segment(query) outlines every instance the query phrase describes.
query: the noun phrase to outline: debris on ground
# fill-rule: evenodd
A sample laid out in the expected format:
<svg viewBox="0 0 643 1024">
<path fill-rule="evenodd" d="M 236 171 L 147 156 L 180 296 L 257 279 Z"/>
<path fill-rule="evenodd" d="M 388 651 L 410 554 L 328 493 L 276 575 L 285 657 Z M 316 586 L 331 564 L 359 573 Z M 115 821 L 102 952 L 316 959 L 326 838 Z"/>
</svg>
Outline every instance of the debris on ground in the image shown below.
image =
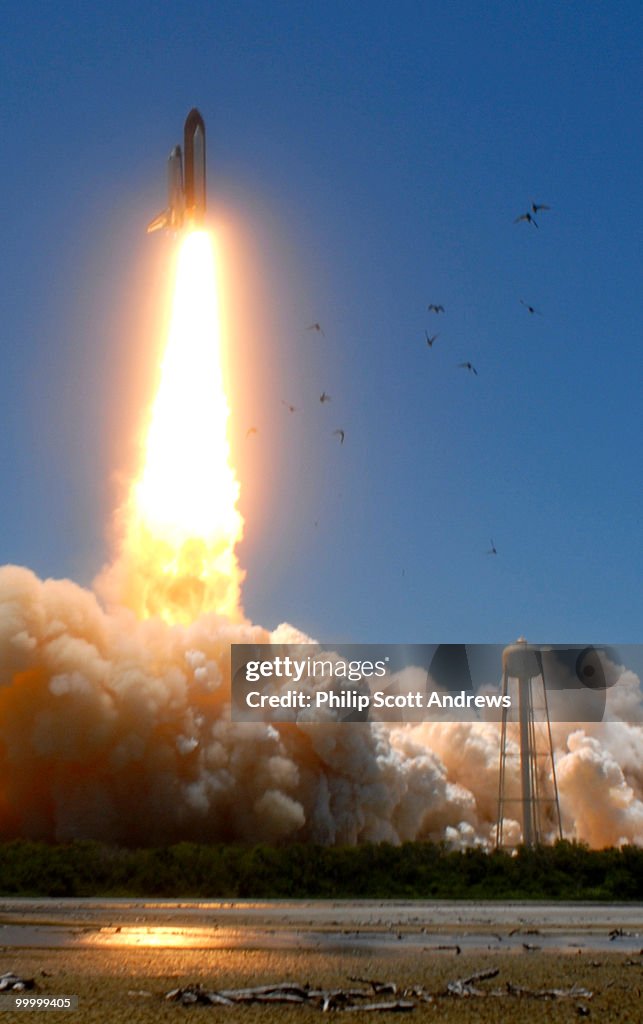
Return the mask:
<svg viewBox="0 0 643 1024">
<path fill-rule="evenodd" d="M 535 990 L 508 982 L 506 988 L 508 994 L 520 996 L 526 996 L 534 998 L 548 999 L 565 998 L 582 998 L 591 999 L 593 996 L 593 992 L 579 985 L 574 985 L 568 989 L 560 989 L 556 988 Z"/>
<path fill-rule="evenodd" d="M 432 993 L 420 985 L 401 987 L 396 982 L 352 976 L 347 980 L 360 984 L 359 988 L 339 988 L 329 989 L 315 988 L 307 983 L 287 982 L 245 988 L 210 990 L 198 983 L 182 988 L 178 986 L 165 994 L 165 999 L 187 1005 L 233 1006 L 243 1003 L 306 1005 L 315 1007 L 324 1012 L 350 1012 L 359 1010 L 366 1012 L 399 1012 L 412 1011 L 420 1003 L 433 1002 L 437 999 L 448 997 L 466 998 L 473 997 L 512 997 L 542 999 L 570 998 L 592 1000 L 594 993 L 580 985 L 574 985 L 570 988 L 554 988 L 534 989 L 507 981 L 503 988 L 480 988 L 479 983 L 499 976 L 499 968 L 487 968 L 448 983 L 445 989 Z M 589 1009 L 578 1002 L 576 1007 L 578 1015 L 589 1015 Z M 150 993 L 142 991 L 131 991 L 130 996 L 145 996 Z M 395 997 L 375 1001 L 374 996 Z"/>
<path fill-rule="evenodd" d="M 348 980 L 362 984 L 370 985 L 375 994 L 387 994 L 396 995 L 398 990 L 396 983 L 391 981 L 387 982 L 355 976 L 349 976 Z"/>
<path fill-rule="evenodd" d="M 475 973 L 465 978 L 457 979 L 447 984 L 446 994 L 452 996 L 457 996 L 462 997 L 486 995 L 484 991 L 475 987 L 475 983 L 495 977 L 499 974 L 499 968 L 489 968 Z"/>
<path fill-rule="evenodd" d="M 618 927 L 611 930 L 608 934 L 610 941 L 614 941 L 617 938 L 628 938 L 637 937 L 638 933 L 627 931 L 619 927 Z"/>
<path fill-rule="evenodd" d="M 404 1011 L 413 1010 L 416 1004 L 408 1000 L 387 1001 L 364 1003 L 364 999 L 372 999 L 374 994 L 395 994 L 396 984 L 358 979 L 367 983 L 370 988 L 324 990 L 289 982 L 241 989 L 223 989 L 216 991 L 205 990 L 200 984 L 172 990 L 165 995 L 166 1000 L 178 1002 L 185 1006 L 198 1004 L 207 1005 L 232 1006 L 240 1003 L 287 1004 L 307 1004 L 316 1006 L 324 1012 L 335 1011 L 363 1010 L 367 1012 L 382 1011 Z"/>
<path fill-rule="evenodd" d="M 401 1012 L 415 1010 L 415 1002 L 401 1000 L 396 1002 L 384 1002 L 362 1005 L 354 1005 L 345 1007 L 344 1012 L 355 1011 L 365 1012 L 374 1011 Z"/>
<path fill-rule="evenodd" d="M 0 991 L 8 992 L 9 991 L 19 991 L 34 989 L 36 985 L 34 978 L 22 978 L 12 972 L 8 972 L 0 976 Z"/>
</svg>

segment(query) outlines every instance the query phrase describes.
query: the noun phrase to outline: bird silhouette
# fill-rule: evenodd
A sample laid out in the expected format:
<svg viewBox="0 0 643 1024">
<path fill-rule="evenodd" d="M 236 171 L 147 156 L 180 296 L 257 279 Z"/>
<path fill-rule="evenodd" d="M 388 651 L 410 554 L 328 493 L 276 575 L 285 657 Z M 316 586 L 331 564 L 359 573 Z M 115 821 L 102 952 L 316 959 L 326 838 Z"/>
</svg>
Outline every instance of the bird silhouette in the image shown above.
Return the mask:
<svg viewBox="0 0 643 1024">
<path fill-rule="evenodd" d="M 469 371 L 478 376 L 477 371 L 473 365 L 469 362 L 465 362 L 458 364 L 458 368 L 465 368 Z"/>
<path fill-rule="evenodd" d="M 497 555 L 497 550 L 494 543 L 493 539 L 491 539 L 491 547 L 487 552 L 487 554 L 493 555 Z"/>
<path fill-rule="evenodd" d="M 322 404 L 331 400 L 331 396 L 329 395 L 324 391 L 321 395 L 319 400 Z"/>
<path fill-rule="evenodd" d="M 323 336 L 325 336 L 324 332 L 319 322 L 315 322 L 308 326 L 306 330 L 313 330 L 319 333 Z"/>
<path fill-rule="evenodd" d="M 250 437 L 251 435 L 259 433 L 256 427 L 253 426 L 248 428 L 246 432 L 246 438 Z"/>
<path fill-rule="evenodd" d="M 291 413 L 293 413 L 298 410 L 296 409 L 298 408 L 282 399 L 281 402 L 288 410 Z"/>
<path fill-rule="evenodd" d="M 539 311 L 537 310 L 522 299 L 520 299 L 520 303 L 527 308 L 528 312 L 531 314 L 544 315 Z"/>
<path fill-rule="evenodd" d="M 343 429 L 338 429 L 334 431 L 333 432 L 333 436 L 338 436 L 340 440 L 340 444 L 344 444 L 345 433 Z"/>
<path fill-rule="evenodd" d="M 445 312 L 445 308 L 441 305 L 437 305 L 433 303 L 428 305 L 428 310 L 436 313 Z"/>
<path fill-rule="evenodd" d="M 439 334 L 436 334 L 430 337 L 427 331 L 425 331 L 426 342 L 429 347 L 432 347 L 435 342 L 439 336 Z"/>
<path fill-rule="evenodd" d="M 538 229 L 538 225 L 534 218 L 530 212 L 527 212 L 522 215 L 518 217 L 514 220 L 514 223 L 518 223 L 524 221 L 534 225 Z"/>
<path fill-rule="evenodd" d="M 549 210 L 552 208 L 545 204 L 539 204 L 532 201 L 531 206 L 531 210 L 534 214 L 539 212 L 541 210 Z"/>
</svg>

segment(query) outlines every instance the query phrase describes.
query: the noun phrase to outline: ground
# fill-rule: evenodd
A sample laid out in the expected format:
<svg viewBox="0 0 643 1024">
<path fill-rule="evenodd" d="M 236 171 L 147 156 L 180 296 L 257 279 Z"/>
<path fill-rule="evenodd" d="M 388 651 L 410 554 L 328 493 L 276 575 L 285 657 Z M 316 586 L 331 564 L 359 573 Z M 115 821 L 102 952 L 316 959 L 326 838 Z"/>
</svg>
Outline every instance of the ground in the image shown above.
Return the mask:
<svg viewBox="0 0 643 1024">
<path fill-rule="evenodd" d="M 526 1021 L 551 1024 L 581 1020 L 638 1024 L 643 1018 L 643 957 L 622 953 L 518 951 L 463 952 L 418 950 L 352 951 L 273 950 L 61 949 L 26 950 L 1 948 L 0 974 L 12 970 L 22 976 L 35 977 L 40 994 L 79 996 L 79 1009 L 74 1013 L 47 1012 L 48 1024 L 69 1020 L 90 1024 L 142 1024 L 193 1019 L 198 1020 L 307 1024 L 320 1018 L 321 1011 L 308 1006 L 185 1007 L 164 1000 L 168 990 L 198 982 L 208 989 L 241 987 L 288 981 L 322 987 L 348 987 L 350 976 L 396 982 L 399 987 L 418 985 L 437 995 L 433 1002 L 419 1004 L 406 1016 L 413 1022 L 433 1021 L 507 1024 Z M 478 983 L 481 990 L 506 992 L 507 983 L 533 989 L 583 987 L 593 992 L 592 998 L 575 996 L 550 999 L 506 994 L 464 998 L 441 995 L 448 982 L 490 967 L 499 969 L 498 977 Z M 390 1014 L 356 1012 L 350 1014 L 351 1021 L 390 1019 Z M 1 1024 L 25 1020 L 24 1012 L 4 1011 Z"/>
</svg>

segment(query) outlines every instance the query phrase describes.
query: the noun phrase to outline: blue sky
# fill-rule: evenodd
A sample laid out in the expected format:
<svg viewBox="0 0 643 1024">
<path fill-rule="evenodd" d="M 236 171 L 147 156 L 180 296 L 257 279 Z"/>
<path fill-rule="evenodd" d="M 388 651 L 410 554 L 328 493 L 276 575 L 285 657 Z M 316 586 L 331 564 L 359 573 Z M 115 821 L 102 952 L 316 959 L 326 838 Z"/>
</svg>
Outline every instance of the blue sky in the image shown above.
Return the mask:
<svg viewBox="0 0 643 1024">
<path fill-rule="evenodd" d="M 229 353 L 233 451 L 242 486 L 246 612 L 268 628 L 287 620 L 322 640 L 365 642 L 506 642 L 523 633 L 533 641 L 641 643 L 642 636 L 640 171 L 641 7 L 634 3 L 269 3 L 58 5 L 28 2 L 4 6 L 0 36 L 3 83 L 2 181 L 4 257 L 0 271 L 2 310 L 0 397 L 0 561 L 27 565 L 43 576 L 69 576 L 86 586 L 110 555 L 109 522 L 135 460 L 134 437 L 155 376 L 155 320 L 171 254 L 171 239 L 145 235 L 145 224 L 163 207 L 166 158 L 190 107 L 198 105 L 207 123 L 211 223 L 234 239 L 236 332 Z M 513 222 L 534 200 L 551 205 L 532 225 Z M 444 304 L 445 314 L 429 314 L 429 302 Z M 470 359 L 479 376 L 456 367 Z M 318 320 L 326 336 L 305 330 Z M 429 350 L 424 331 L 440 336 Z M 521 298 L 544 314 L 530 316 Z M 331 432 L 346 431 L 343 447 Z"/>
</svg>

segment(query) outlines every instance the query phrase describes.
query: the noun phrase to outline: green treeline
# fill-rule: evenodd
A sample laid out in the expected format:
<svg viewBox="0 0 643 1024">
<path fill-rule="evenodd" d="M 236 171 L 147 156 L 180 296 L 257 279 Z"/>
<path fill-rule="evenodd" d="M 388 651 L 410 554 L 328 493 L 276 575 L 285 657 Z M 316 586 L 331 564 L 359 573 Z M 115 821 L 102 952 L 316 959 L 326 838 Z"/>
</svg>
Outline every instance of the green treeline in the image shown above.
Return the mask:
<svg viewBox="0 0 643 1024">
<path fill-rule="evenodd" d="M 385 843 L 347 847 L 242 845 L 203 845 L 186 842 L 163 848 L 128 849 L 81 841 L 58 845 L 21 840 L 0 844 L 0 895 L 67 897 L 102 896 L 206 898 L 402 898 L 643 900 L 643 848 L 633 846 L 596 850 L 566 841 L 533 849 L 519 848 L 513 855 L 503 851 L 485 852 L 476 848 L 457 852 L 437 843 L 410 842 L 397 846 Z"/>
</svg>

